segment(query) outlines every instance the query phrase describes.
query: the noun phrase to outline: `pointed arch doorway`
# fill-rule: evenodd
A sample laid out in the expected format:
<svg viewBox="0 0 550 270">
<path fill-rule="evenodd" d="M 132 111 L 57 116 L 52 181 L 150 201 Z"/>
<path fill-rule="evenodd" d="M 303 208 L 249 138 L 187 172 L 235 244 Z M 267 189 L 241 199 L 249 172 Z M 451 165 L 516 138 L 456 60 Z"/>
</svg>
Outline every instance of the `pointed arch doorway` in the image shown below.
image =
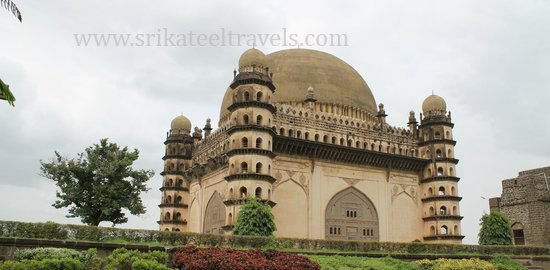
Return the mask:
<svg viewBox="0 0 550 270">
<path fill-rule="evenodd" d="M 379 222 L 377 213 L 374 205 L 367 196 L 355 188 L 351 187 L 337 193 L 330 201 L 327 206 L 325 214 L 325 238 L 331 240 L 351 240 L 374 241 L 379 241 Z"/>
</svg>

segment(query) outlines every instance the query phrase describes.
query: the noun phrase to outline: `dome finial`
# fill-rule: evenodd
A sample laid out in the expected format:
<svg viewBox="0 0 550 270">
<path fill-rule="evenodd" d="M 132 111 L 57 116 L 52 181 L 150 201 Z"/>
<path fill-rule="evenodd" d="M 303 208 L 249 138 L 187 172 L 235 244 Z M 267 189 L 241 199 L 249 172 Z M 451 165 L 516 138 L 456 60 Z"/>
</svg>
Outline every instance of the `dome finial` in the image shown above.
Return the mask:
<svg viewBox="0 0 550 270">
<path fill-rule="evenodd" d="M 192 125 L 191 124 L 190 120 L 181 113 L 182 114 L 178 116 L 173 119 L 171 123 L 171 131 L 173 132 L 182 133 L 186 133 L 186 134 L 190 133 Z"/>
<path fill-rule="evenodd" d="M 432 94 L 425 99 L 422 104 L 422 110 L 425 115 L 429 114 L 430 113 L 434 113 L 445 114 L 446 112 L 446 103 L 444 99 L 438 95 Z"/>
</svg>

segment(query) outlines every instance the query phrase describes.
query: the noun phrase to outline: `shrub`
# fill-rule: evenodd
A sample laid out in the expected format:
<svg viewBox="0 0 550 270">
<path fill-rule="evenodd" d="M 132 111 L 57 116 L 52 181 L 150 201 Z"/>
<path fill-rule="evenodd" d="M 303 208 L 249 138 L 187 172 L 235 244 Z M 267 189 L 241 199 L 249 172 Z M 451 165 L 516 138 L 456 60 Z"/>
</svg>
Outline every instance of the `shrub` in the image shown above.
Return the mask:
<svg viewBox="0 0 550 270">
<path fill-rule="evenodd" d="M 192 246 L 185 247 L 172 250 L 172 265 L 179 269 L 194 270 L 208 270 L 212 269 L 225 270 L 243 269 L 260 270 L 299 270 L 303 269 L 310 270 L 316 270 L 320 269 L 318 265 L 314 263 L 306 257 L 288 253 L 273 251 L 263 252 L 259 250 L 242 250 L 211 248 L 199 248 Z"/>
<path fill-rule="evenodd" d="M 68 258 L 64 258 L 62 259 L 54 259 L 32 260 L 27 260 L 16 262 L 11 261 L 0 263 L 0 270 L 84 270 L 86 269 L 84 264 L 76 259 Z"/>
<path fill-rule="evenodd" d="M 307 255 L 311 260 L 319 264 L 323 270 L 329 270 L 350 269 L 348 270 L 356 269 L 379 270 L 416 270 L 420 268 L 417 265 L 405 262 L 395 259 L 389 257 L 381 258 L 354 257 L 352 256 L 334 256 L 312 255 Z"/>
<path fill-rule="evenodd" d="M 274 221 L 274 216 L 271 211 L 271 207 L 255 198 L 248 198 L 241 208 L 237 216 L 237 220 L 233 230 L 233 234 L 238 235 L 265 236 L 265 237 L 272 236 L 276 228 Z"/>
<path fill-rule="evenodd" d="M 507 257 L 501 256 L 495 258 L 490 261 L 492 263 L 496 266 L 497 270 L 527 270 L 527 268 L 514 261 Z"/>
<path fill-rule="evenodd" d="M 512 233 L 510 225 L 508 220 L 505 215 L 497 211 L 488 214 L 484 214 L 481 218 L 480 222 L 481 228 L 478 235 L 480 245 L 512 245 Z"/>
<path fill-rule="evenodd" d="M 496 266 L 489 262 L 481 260 L 477 258 L 471 259 L 449 259 L 425 260 L 418 261 L 414 262 L 419 266 L 421 270 L 497 270 Z"/>
<path fill-rule="evenodd" d="M 142 253 L 136 250 L 127 250 L 123 248 L 119 248 L 114 250 L 111 255 L 107 257 L 107 264 L 104 270 L 137 270 L 135 269 L 143 270 L 147 269 L 160 270 L 171 270 L 166 265 L 168 254 L 161 252 Z"/>
<path fill-rule="evenodd" d="M 34 249 L 21 249 L 14 251 L 13 257 L 15 261 L 41 261 L 49 259 L 74 259 L 82 263 L 89 270 L 96 270 L 101 269 L 103 262 L 104 261 L 97 256 L 97 249 L 89 249 L 86 251 L 78 251 L 70 249 L 64 248 L 36 248 Z"/>
</svg>

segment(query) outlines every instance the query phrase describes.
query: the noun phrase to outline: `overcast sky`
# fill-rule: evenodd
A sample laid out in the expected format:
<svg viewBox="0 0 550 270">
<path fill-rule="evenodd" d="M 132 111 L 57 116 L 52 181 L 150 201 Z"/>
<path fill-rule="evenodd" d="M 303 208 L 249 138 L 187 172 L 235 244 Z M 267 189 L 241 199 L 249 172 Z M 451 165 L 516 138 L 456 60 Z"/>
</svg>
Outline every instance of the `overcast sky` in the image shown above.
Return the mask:
<svg viewBox="0 0 550 270">
<path fill-rule="evenodd" d="M 348 38 L 348 47 L 308 47 L 331 53 L 349 63 L 366 79 L 378 103 L 384 103 L 390 124 L 405 127 L 410 109 L 420 112 L 422 100 L 433 91 L 445 98 L 455 123 L 456 154 L 460 161 L 457 172 L 460 177 L 459 191 L 463 197 L 461 205 L 465 243 L 477 243 L 479 217 L 488 210 L 488 202 L 482 198 L 498 196 L 501 191 L 500 180 L 515 177 L 518 171 L 550 165 L 550 107 L 550 2 L 544 0 L 368 1 L 260 1 L 137 1 L 13 0 L 23 13 L 23 24 L 4 8 L 0 9 L 0 78 L 10 85 L 17 99 L 15 108 L 0 103 L 0 220 L 49 221 L 64 223 L 79 223 L 79 219 L 65 219 L 66 211 L 49 206 L 55 201 L 55 184 L 39 175 L 39 159 L 51 159 L 54 149 L 72 157 L 103 137 L 142 151 L 136 168 L 153 169 L 158 173 L 149 183 L 150 191 L 142 196 L 149 211 L 144 215 L 131 218 L 123 227 L 157 229 L 160 195 L 163 143 L 172 118 L 183 112 L 197 126 L 202 127 L 207 116 L 217 123 L 222 97 L 231 80 L 240 55 L 248 46 L 126 47 L 77 47 L 73 35 L 79 33 L 154 33 L 163 28 L 175 33 L 217 33 L 223 28 L 242 33 L 281 33 L 283 28 L 298 34 L 345 33 Z M 257 47 L 267 53 L 286 48 L 266 45 Z"/>
</svg>

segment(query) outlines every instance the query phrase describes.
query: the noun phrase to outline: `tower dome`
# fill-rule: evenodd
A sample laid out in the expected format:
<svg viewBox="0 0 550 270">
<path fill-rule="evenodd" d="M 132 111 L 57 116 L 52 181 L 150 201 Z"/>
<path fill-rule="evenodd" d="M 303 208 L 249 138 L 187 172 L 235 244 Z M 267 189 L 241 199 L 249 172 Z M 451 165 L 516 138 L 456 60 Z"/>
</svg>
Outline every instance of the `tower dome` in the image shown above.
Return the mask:
<svg viewBox="0 0 550 270">
<path fill-rule="evenodd" d="M 264 53 L 257 49 L 253 48 L 246 50 L 241 56 L 239 60 L 239 68 L 252 66 L 254 66 L 252 65 L 265 67 L 265 59 L 266 57 Z"/>
<path fill-rule="evenodd" d="M 437 95 L 431 95 L 429 96 L 424 100 L 422 105 L 423 113 L 426 114 L 429 112 L 437 111 L 438 112 L 446 112 L 446 104 L 445 100 L 441 97 Z"/>
<path fill-rule="evenodd" d="M 188 133 L 191 131 L 192 124 L 188 118 L 182 115 L 180 115 L 173 119 L 171 123 L 171 130 L 182 130 Z"/>
</svg>

